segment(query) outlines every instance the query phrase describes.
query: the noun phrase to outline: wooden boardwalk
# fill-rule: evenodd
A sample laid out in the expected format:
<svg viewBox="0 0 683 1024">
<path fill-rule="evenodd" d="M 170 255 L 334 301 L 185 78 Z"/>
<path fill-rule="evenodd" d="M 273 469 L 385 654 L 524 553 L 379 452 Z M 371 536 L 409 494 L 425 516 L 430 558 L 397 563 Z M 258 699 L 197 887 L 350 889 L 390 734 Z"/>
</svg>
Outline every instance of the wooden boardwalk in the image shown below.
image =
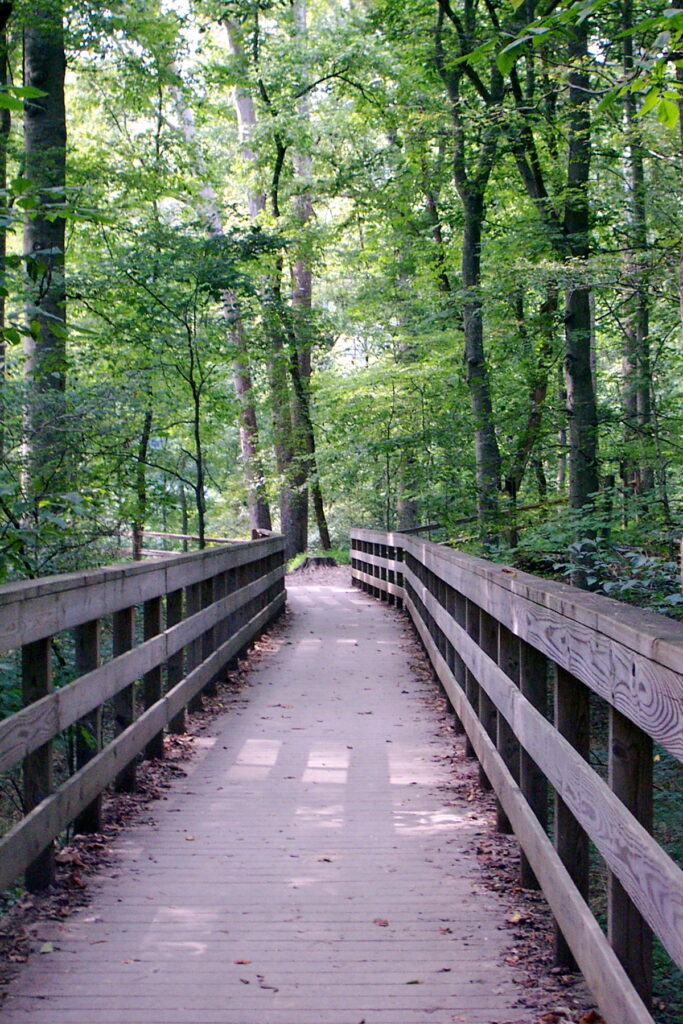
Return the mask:
<svg viewBox="0 0 683 1024">
<path fill-rule="evenodd" d="M 5 1024 L 453 1024 L 484 1024 L 523 1019 L 512 969 L 504 964 L 504 905 L 481 887 L 473 840 L 479 826 L 448 795 L 447 739 L 438 734 L 435 714 L 424 699 L 425 684 L 411 673 L 403 624 L 394 611 L 347 585 L 305 585 L 289 589 L 291 628 L 275 638 L 235 713 L 216 722 L 205 754 L 168 799 L 152 806 L 156 823 L 134 828 L 115 844 L 115 865 L 97 882 L 93 903 L 63 924 L 46 924 L 38 939 L 52 942 L 53 952 L 34 956 L 11 987 L 0 1016 Z"/>
</svg>

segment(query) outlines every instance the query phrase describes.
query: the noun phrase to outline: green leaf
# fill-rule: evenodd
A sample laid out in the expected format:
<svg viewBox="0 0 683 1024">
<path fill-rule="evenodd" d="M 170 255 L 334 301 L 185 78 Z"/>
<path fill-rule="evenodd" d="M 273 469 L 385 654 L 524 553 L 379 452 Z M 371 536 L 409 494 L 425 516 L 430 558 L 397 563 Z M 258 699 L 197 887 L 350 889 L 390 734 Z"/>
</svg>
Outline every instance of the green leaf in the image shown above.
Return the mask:
<svg viewBox="0 0 683 1024">
<path fill-rule="evenodd" d="M 8 109 L 14 111 L 23 112 L 24 106 L 23 102 L 19 99 L 4 92 L 0 92 L 0 108 Z"/>
<path fill-rule="evenodd" d="M 657 110 L 658 119 L 667 127 L 675 129 L 678 123 L 679 113 L 678 104 L 670 99 L 662 98 L 659 103 Z"/>
<path fill-rule="evenodd" d="M 516 40 L 496 55 L 496 63 L 501 74 L 506 75 L 511 71 L 524 48 L 525 44 L 525 40 Z"/>
</svg>

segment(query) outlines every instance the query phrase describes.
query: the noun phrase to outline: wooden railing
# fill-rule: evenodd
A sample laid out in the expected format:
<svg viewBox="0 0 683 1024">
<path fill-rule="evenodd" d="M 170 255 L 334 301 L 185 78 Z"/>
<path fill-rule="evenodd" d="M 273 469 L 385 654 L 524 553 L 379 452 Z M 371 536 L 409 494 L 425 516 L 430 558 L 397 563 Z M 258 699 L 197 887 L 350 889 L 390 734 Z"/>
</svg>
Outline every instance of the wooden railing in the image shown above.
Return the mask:
<svg viewBox="0 0 683 1024">
<path fill-rule="evenodd" d="M 0 772 L 17 772 L 15 782 L 23 798 L 23 815 L 0 840 L 0 890 L 10 886 L 24 870 L 27 886 L 35 891 L 51 883 L 54 867 L 54 841 L 72 821 L 77 831 L 100 831 L 102 791 L 113 782 L 117 790 L 134 790 L 137 755 L 161 756 L 164 726 L 183 732 L 185 708 L 201 701 L 201 692 L 212 685 L 218 674 L 284 606 L 284 540 L 274 537 L 190 554 L 170 555 L 156 562 L 135 563 L 0 587 L 0 650 L 19 652 L 24 708 L 0 723 Z M 69 729 L 75 751 L 75 771 L 69 775 L 63 750 Z M 53 660 L 59 655 L 60 675 L 68 674 L 72 680 L 53 690 Z"/>
<path fill-rule="evenodd" d="M 483 784 L 493 787 L 498 801 L 498 828 L 515 832 L 522 850 L 522 885 L 541 885 L 557 923 L 556 956 L 558 964 L 578 963 L 608 1024 L 651 1024 L 651 934 L 654 930 L 674 962 L 683 969 L 683 873 L 651 836 L 653 741 L 683 762 L 683 627 L 669 619 L 398 533 L 357 530 L 352 533 L 351 552 L 353 581 L 375 597 L 403 604 L 411 616 L 465 734 L 467 754 L 478 757 Z M 602 857 L 608 873 L 607 935 L 588 906 L 590 841 Z M 590 709 L 608 721 L 606 781 L 590 764 Z M 548 793 L 553 792 L 550 830 Z"/>
</svg>

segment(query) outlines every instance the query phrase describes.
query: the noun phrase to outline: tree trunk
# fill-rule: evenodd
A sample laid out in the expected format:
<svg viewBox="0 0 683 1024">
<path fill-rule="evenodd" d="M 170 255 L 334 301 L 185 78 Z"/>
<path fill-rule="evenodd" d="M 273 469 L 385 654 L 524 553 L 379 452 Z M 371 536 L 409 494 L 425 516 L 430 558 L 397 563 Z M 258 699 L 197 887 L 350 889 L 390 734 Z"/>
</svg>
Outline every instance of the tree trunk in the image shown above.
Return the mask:
<svg viewBox="0 0 683 1024">
<path fill-rule="evenodd" d="M 41 90 L 47 95 L 25 101 L 24 120 L 25 176 L 36 190 L 40 206 L 24 222 L 24 255 L 30 284 L 27 295 L 25 349 L 27 382 L 25 483 L 27 495 L 36 507 L 41 496 L 58 494 L 65 490 L 67 449 L 64 401 L 66 365 L 65 332 L 66 310 L 65 273 L 65 219 L 49 215 L 64 203 L 66 127 L 64 95 L 65 56 L 61 4 L 45 0 L 32 6 L 30 21 L 24 28 L 24 84 Z"/>
<path fill-rule="evenodd" d="M 481 272 L 481 236 L 484 214 L 484 201 L 482 192 L 471 190 L 468 195 L 461 192 L 464 216 L 462 251 L 464 354 L 471 406 L 475 425 L 475 447 L 478 515 L 486 537 L 491 538 L 498 510 L 498 493 L 500 485 L 501 461 L 496 435 L 488 372 L 484 353 L 483 334 L 483 306 L 480 292 Z"/>
<path fill-rule="evenodd" d="M 145 412 L 136 465 L 136 506 L 135 519 L 132 526 L 132 552 L 134 560 L 142 560 L 143 534 L 146 521 L 147 505 L 147 484 L 146 479 L 147 465 L 147 459 L 153 416 L 153 412 L 150 407 Z"/>
<path fill-rule="evenodd" d="M 4 425 L 5 421 L 4 396 L 4 387 L 6 376 L 6 345 L 4 334 L 6 323 L 6 303 L 4 289 L 0 289 L 0 458 L 4 455 L 5 441 Z M 8 82 L 8 57 L 7 24 L 11 16 L 13 4 L 9 3 L 0 3 L 0 87 L 4 88 Z M 9 109 L 0 109 L 0 190 L 4 191 L 7 186 L 7 145 L 11 129 L 11 115 Z M 0 228 L 0 283 L 5 284 L 7 237 L 5 228 Z"/>
<path fill-rule="evenodd" d="M 233 290 L 225 290 L 222 295 L 222 309 L 227 328 L 227 337 L 232 369 L 233 383 L 238 404 L 241 458 L 245 480 L 251 531 L 272 530 L 272 522 L 266 492 L 260 450 L 256 412 L 253 400 L 253 388 L 238 296 Z M 197 175 L 202 183 L 200 214 L 204 222 L 206 232 L 209 237 L 220 237 L 224 234 L 222 218 L 213 188 L 208 179 L 203 155 L 196 138 L 196 132 L 193 113 L 187 104 L 181 90 L 177 88 L 174 93 L 184 138 L 193 148 Z"/>
<path fill-rule="evenodd" d="M 624 266 L 626 316 L 624 327 L 623 378 L 623 400 L 625 436 L 625 454 L 622 475 L 628 488 L 635 494 L 648 493 L 654 486 L 652 454 L 647 452 L 647 439 L 651 432 L 652 417 L 650 392 L 651 382 L 649 328 L 649 296 L 647 274 L 647 225 L 646 192 L 642 140 L 637 119 L 636 96 L 628 91 L 624 97 L 624 125 L 627 143 L 625 152 L 626 220 L 628 235 L 628 249 Z M 633 44 L 633 13 L 632 0 L 623 0 L 622 27 L 625 34 L 622 42 L 624 74 L 630 76 L 634 67 Z"/>
<path fill-rule="evenodd" d="M 592 325 L 590 303 L 590 287 L 578 279 L 567 287 L 565 307 L 566 343 L 564 364 L 569 422 L 569 494 L 570 506 L 577 509 L 586 506 L 599 488 L 597 449 L 597 414 L 591 359 Z M 564 219 L 564 235 L 568 249 L 568 255 L 581 265 L 589 256 L 589 218 L 588 187 L 591 151 L 590 128 L 590 79 L 584 68 L 587 60 L 587 28 L 584 24 L 573 28 L 568 46 L 569 70 L 568 128 L 569 138 L 567 189 Z"/>
</svg>

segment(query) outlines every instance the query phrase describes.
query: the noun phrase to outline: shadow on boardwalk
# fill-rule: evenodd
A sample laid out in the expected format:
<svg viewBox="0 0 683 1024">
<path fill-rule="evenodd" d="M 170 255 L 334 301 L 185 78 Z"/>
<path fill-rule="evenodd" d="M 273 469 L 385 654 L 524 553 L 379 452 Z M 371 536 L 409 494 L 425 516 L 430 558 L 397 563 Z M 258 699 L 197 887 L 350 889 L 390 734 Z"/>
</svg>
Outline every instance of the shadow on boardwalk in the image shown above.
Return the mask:
<svg viewBox="0 0 683 1024">
<path fill-rule="evenodd" d="M 516 934 L 504 925 L 510 905 L 486 887 L 476 849 L 487 860 L 481 817 L 466 799 L 453 798 L 452 773 L 453 740 L 434 701 L 434 684 L 414 669 L 414 640 L 404 617 L 351 589 L 345 572 L 326 571 L 291 581 L 286 631 L 276 626 L 233 713 L 213 722 L 203 755 L 186 778 L 154 810 L 156 822 L 137 826 L 116 842 L 113 865 L 98 879 L 91 903 L 65 923 L 44 925 L 36 939 L 51 951 L 33 958 L 10 987 L 1 1018 L 9 1024 L 378 1024 L 535 1022 L 552 998 L 524 989 Z"/>
</svg>

